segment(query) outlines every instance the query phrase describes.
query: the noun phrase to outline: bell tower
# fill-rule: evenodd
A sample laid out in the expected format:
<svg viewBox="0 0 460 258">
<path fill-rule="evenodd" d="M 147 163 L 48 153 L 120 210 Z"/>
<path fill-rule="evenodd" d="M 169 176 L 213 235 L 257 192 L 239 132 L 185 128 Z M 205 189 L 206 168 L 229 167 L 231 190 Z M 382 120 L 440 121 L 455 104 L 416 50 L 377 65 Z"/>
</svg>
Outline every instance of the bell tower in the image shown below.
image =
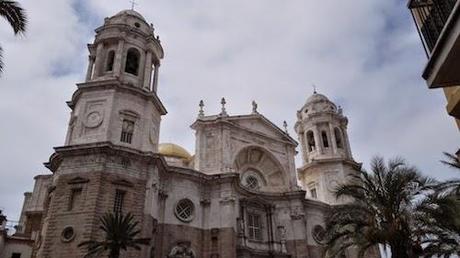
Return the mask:
<svg viewBox="0 0 460 258">
<path fill-rule="evenodd" d="M 361 165 L 353 160 L 352 154 L 347 132 L 348 119 L 343 114 L 342 108 L 337 106 L 325 96 L 315 91 L 313 95 L 309 97 L 304 105 L 297 113 L 297 121 L 295 125 L 295 130 L 301 143 L 301 147 L 303 166 L 298 169 L 298 175 L 303 188 L 307 191 L 307 197 L 320 200 L 328 203 L 333 204 L 338 202 L 333 195 L 333 190 L 339 183 L 343 183 L 347 178 L 350 173 L 355 173 L 359 170 Z"/>
<path fill-rule="evenodd" d="M 87 144 L 97 142 L 108 142 L 137 149 L 143 151 L 157 152 L 159 131 L 161 116 L 166 114 L 166 110 L 157 96 L 158 78 L 160 62 L 164 55 L 158 36 L 154 36 L 154 30 L 138 12 L 131 10 L 125 10 L 105 20 L 103 25 L 95 30 L 96 36 L 93 44 L 88 44 L 89 54 L 89 59 L 85 82 L 77 84 L 78 89 L 74 94 L 68 104 L 72 111 L 65 145 Z"/>
<path fill-rule="evenodd" d="M 53 172 L 52 184 L 48 191 L 42 230 L 39 237 L 36 257 L 67 257 L 71 258 L 84 257 L 85 251 L 77 245 L 85 240 L 100 240 L 102 236 L 98 219 L 107 212 L 132 213 L 138 222 L 142 237 L 151 239 L 158 212 L 155 201 L 158 195 L 155 191 L 162 164 L 157 154 L 161 116 L 166 115 L 166 110 L 157 95 L 159 66 L 164 54 L 159 39 L 154 33 L 153 27 L 138 13 L 132 10 L 124 10 L 105 20 L 103 25 L 97 29 L 94 42 L 88 45 L 89 53 L 89 61 L 85 82 L 77 84 L 77 89 L 67 104 L 72 109 L 64 146 L 57 147 L 45 166 Z M 139 251 L 130 251 L 122 257 L 149 257 L 154 242 L 149 246 L 145 246 Z"/>
</svg>

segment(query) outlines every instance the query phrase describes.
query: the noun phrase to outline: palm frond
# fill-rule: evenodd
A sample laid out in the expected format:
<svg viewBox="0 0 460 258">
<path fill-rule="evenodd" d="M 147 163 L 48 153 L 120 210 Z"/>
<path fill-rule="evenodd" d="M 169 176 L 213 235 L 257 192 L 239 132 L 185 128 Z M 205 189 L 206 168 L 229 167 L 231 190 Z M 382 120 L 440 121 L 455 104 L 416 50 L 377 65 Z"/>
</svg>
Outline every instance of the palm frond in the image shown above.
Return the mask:
<svg viewBox="0 0 460 258">
<path fill-rule="evenodd" d="M 14 1 L 0 0 L 0 16 L 4 17 L 9 23 L 13 29 L 15 34 L 17 34 L 24 33 L 26 29 L 27 23 L 27 17 L 25 11 L 20 5 L 17 1 Z"/>
<path fill-rule="evenodd" d="M 451 154 L 447 152 L 443 152 L 444 156 L 445 156 L 446 160 L 441 160 L 441 164 L 442 163 L 453 168 L 460 169 L 460 158 L 455 155 Z"/>
<path fill-rule="evenodd" d="M 141 231 L 137 229 L 139 224 L 131 213 L 124 215 L 120 213 L 106 213 L 99 218 L 100 228 L 105 234 L 105 240 L 103 241 L 90 240 L 82 242 L 77 246 L 87 248 L 87 255 L 101 254 L 103 252 L 109 252 L 109 257 L 118 257 L 120 250 L 126 250 L 130 248 L 137 250 L 141 250 L 141 245 L 147 245 L 151 242 L 149 238 L 136 238 L 140 233 Z"/>
</svg>

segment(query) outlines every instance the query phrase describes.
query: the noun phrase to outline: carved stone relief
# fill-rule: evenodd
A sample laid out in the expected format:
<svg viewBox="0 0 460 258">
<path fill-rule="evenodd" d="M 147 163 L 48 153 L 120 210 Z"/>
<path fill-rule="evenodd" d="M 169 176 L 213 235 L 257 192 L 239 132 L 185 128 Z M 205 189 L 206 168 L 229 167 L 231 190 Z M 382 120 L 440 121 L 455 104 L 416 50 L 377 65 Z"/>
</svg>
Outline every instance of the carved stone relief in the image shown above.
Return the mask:
<svg viewBox="0 0 460 258">
<path fill-rule="evenodd" d="M 236 155 L 234 163 L 235 169 L 237 171 L 244 176 L 248 171 L 257 171 L 260 178 L 264 183 L 261 189 L 263 191 L 267 191 L 280 190 L 273 187 L 287 187 L 286 182 L 288 181 L 284 174 L 282 169 L 274 159 L 276 159 L 265 150 L 259 147 L 251 146 L 242 150 Z"/>
<path fill-rule="evenodd" d="M 335 191 L 335 190 L 339 184 L 338 176 L 338 172 L 336 171 L 330 171 L 332 172 L 328 172 L 326 178 L 327 185 L 327 189 L 332 192 Z"/>
<path fill-rule="evenodd" d="M 83 135 L 90 135 L 99 133 L 99 128 L 103 122 L 104 118 L 104 110 L 105 100 L 94 100 L 92 101 L 88 101 L 86 104 L 85 110 L 84 114 L 82 118 L 82 122 L 84 126 L 83 131 Z"/>
<path fill-rule="evenodd" d="M 184 242 L 178 242 L 171 250 L 168 256 L 166 257 L 171 258 L 195 258 L 196 256 L 195 252 L 193 250 L 190 246 L 191 245 L 190 242 L 186 241 L 182 241 Z"/>
<path fill-rule="evenodd" d="M 301 206 L 294 206 L 293 208 L 292 206 L 291 213 L 291 217 L 293 220 L 297 220 L 302 219 L 305 215 L 303 209 L 303 207 Z"/>
<path fill-rule="evenodd" d="M 281 248 L 281 252 L 283 253 L 287 253 L 286 242 L 287 237 L 286 236 L 286 228 L 283 226 L 278 226 L 278 232 L 280 240 Z"/>
</svg>

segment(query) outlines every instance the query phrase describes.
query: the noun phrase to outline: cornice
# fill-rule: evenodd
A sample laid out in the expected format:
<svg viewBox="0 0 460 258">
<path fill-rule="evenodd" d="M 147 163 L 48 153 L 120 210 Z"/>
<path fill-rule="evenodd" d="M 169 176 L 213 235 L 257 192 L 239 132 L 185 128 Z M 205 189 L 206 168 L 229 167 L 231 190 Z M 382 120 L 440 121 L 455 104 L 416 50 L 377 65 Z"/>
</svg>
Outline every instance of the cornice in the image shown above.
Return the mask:
<svg viewBox="0 0 460 258">
<path fill-rule="evenodd" d="M 330 163 L 339 163 L 350 166 L 357 170 L 361 170 L 362 164 L 350 159 L 336 158 L 331 158 L 327 159 L 315 159 L 311 162 L 297 169 L 298 172 L 302 172 L 308 169 L 324 165 Z"/>
<path fill-rule="evenodd" d="M 127 147 L 116 145 L 110 142 L 100 142 L 96 143 L 82 144 L 77 145 L 73 145 L 58 147 L 54 148 L 55 152 L 51 155 L 48 162 L 43 164 L 54 173 L 58 168 L 62 161 L 64 157 L 69 157 L 83 155 L 100 154 L 104 154 L 130 157 L 130 158 L 154 163 L 164 168 L 167 167 L 166 161 L 164 159 L 161 155 L 151 152 L 145 152 L 134 149 Z"/>
<path fill-rule="evenodd" d="M 259 113 L 254 115 L 227 116 L 210 116 L 204 119 L 200 118 L 195 121 L 190 127 L 195 130 L 196 130 L 198 126 L 204 125 L 215 124 L 224 124 L 244 131 L 248 133 L 257 135 L 267 139 L 291 145 L 295 147 L 299 144 L 290 136 L 279 128 L 269 120 Z M 239 120 L 239 119 L 243 120 L 244 119 L 259 119 L 270 127 L 274 128 L 281 135 L 286 139 L 284 140 L 279 139 L 270 136 L 261 132 L 252 130 L 248 128 L 240 126 L 231 121 L 234 120 Z"/>
<path fill-rule="evenodd" d="M 108 79 L 104 80 L 97 80 L 86 82 L 81 83 L 77 83 L 77 89 L 72 96 L 71 100 L 66 103 L 72 109 L 74 108 L 76 103 L 81 95 L 84 91 L 106 90 L 112 89 L 117 91 L 121 91 L 128 92 L 135 95 L 142 97 L 147 100 L 151 101 L 159 111 L 161 115 L 166 115 L 167 111 L 155 92 L 151 91 L 146 91 L 140 88 L 131 86 L 123 83 L 118 79 Z"/>
</svg>

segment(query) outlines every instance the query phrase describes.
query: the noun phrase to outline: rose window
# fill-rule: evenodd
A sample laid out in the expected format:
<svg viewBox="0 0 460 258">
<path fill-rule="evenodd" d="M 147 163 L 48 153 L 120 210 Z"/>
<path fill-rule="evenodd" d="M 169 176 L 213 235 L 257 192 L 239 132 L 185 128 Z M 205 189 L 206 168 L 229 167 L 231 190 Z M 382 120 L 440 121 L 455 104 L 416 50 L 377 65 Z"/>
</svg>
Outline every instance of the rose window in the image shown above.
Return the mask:
<svg viewBox="0 0 460 258">
<path fill-rule="evenodd" d="M 181 199 L 177 204 L 175 210 L 175 214 L 178 219 L 184 222 L 188 222 L 192 220 L 193 219 L 194 211 L 194 207 L 193 202 L 188 199 Z"/>
<path fill-rule="evenodd" d="M 245 182 L 246 186 L 251 189 L 256 189 L 260 186 L 259 185 L 257 178 L 253 176 L 248 176 L 247 178 L 246 176 Z"/>
<path fill-rule="evenodd" d="M 313 229 L 312 231 L 312 235 L 315 241 L 321 244 L 322 243 L 323 243 L 325 239 L 326 233 L 325 229 L 321 226 L 320 225 L 316 225 Z"/>
</svg>

